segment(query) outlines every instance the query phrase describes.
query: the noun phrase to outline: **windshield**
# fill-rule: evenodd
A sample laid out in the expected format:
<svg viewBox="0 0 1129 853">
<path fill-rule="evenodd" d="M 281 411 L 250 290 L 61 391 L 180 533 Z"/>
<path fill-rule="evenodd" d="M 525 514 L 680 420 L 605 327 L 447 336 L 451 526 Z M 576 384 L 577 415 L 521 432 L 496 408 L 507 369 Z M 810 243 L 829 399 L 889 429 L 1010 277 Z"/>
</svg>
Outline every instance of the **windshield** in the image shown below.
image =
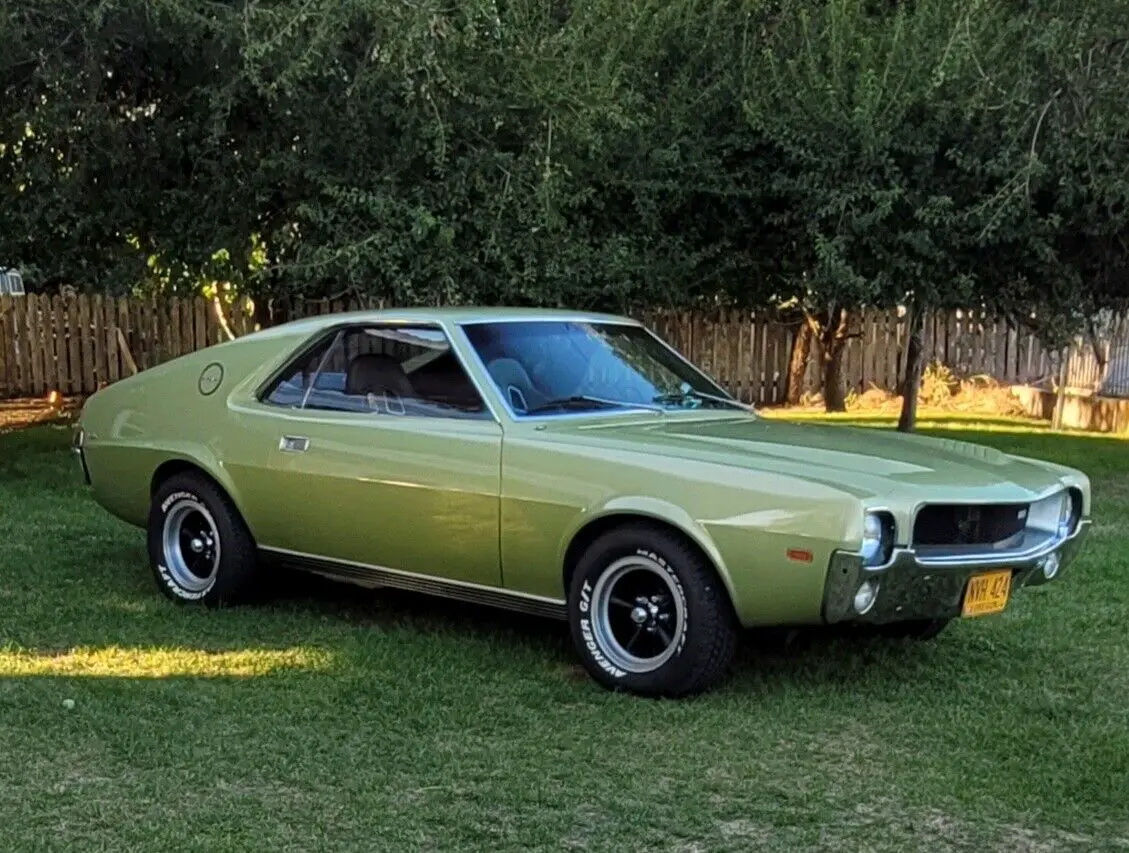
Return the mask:
<svg viewBox="0 0 1129 853">
<path fill-rule="evenodd" d="M 546 320 L 466 324 L 463 329 L 497 387 L 516 414 L 557 414 L 582 409 L 641 407 L 665 411 L 698 408 L 726 409 L 740 407 L 727 393 L 644 328 L 625 324 Z"/>
</svg>

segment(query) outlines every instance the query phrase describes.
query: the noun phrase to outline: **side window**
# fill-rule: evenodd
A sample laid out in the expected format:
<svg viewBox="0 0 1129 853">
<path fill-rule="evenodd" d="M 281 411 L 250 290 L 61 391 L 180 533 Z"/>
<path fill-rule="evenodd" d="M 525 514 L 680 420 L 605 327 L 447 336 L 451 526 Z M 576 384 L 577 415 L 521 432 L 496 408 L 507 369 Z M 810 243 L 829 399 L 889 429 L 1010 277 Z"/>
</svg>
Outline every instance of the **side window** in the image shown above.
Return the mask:
<svg viewBox="0 0 1129 853">
<path fill-rule="evenodd" d="M 342 333 L 338 332 L 325 337 L 311 350 L 307 350 L 286 368 L 283 373 L 263 397 L 263 401 L 275 405 L 294 408 L 301 407 L 308 394 L 312 392 L 319 370 L 328 353 L 339 341 Z"/>
<path fill-rule="evenodd" d="M 347 329 L 295 364 L 267 397 L 268 402 L 311 409 L 347 411 L 389 416 L 419 416 L 457 418 L 488 418 L 489 414 L 477 390 L 465 372 L 441 330 L 425 327 L 367 326 Z"/>
</svg>

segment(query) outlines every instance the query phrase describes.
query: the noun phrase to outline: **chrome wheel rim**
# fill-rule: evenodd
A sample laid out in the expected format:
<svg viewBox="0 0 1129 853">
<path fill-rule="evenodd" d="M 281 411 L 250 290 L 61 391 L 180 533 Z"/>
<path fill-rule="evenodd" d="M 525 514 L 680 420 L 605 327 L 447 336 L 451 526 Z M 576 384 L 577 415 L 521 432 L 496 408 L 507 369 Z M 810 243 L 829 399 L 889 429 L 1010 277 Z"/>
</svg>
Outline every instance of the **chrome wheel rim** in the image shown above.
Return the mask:
<svg viewBox="0 0 1129 853">
<path fill-rule="evenodd" d="M 165 517 L 162 538 L 162 549 L 167 570 L 177 585 L 190 592 L 201 592 L 209 588 L 214 581 L 219 568 L 220 556 L 220 544 L 218 531 L 214 520 L 206 508 L 196 500 L 182 498 L 170 508 Z"/>
<path fill-rule="evenodd" d="M 593 631 L 597 644 L 610 662 L 624 671 L 638 674 L 652 672 L 666 663 L 677 651 L 685 624 L 685 604 L 668 571 L 654 560 L 639 555 L 618 560 L 606 569 L 593 588 Z"/>
</svg>

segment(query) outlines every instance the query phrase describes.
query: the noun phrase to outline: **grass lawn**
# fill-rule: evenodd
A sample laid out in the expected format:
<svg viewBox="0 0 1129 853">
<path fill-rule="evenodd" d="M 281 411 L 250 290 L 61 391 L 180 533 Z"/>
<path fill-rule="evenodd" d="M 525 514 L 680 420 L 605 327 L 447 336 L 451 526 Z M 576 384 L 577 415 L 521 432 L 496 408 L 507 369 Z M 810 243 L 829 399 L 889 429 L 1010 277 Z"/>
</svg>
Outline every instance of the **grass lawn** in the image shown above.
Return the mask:
<svg viewBox="0 0 1129 853">
<path fill-rule="evenodd" d="M 657 702 L 609 694 L 592 684 L 576 665 L 564 626 L 401 594 L 370 592 L 313 580 L 289 581 L 269 605 L 212 612 L 176 607 L 160 597 L 147 571 L 142 535 L 94 506 L 66 449 L 69 430 L 45 425 L 0 435 L 0 850 L 308 851 L 479 850 L 720 851 L 1127 850 L 1129 838 L 1129 442 L 1104 437 L 1064 435 L 1001 420 L 987 425 L 935 423 L 928 430 L 1080 467 L 1092 475 L 1096 525 L 1083 555 L 1058 584 L 1020 593 L 1002 616 L 957 623 L 932 644 L 877 642 L 811 633 L 748 635 L 731 679 L 717 692 L 685 702 Z"/>
</svg>

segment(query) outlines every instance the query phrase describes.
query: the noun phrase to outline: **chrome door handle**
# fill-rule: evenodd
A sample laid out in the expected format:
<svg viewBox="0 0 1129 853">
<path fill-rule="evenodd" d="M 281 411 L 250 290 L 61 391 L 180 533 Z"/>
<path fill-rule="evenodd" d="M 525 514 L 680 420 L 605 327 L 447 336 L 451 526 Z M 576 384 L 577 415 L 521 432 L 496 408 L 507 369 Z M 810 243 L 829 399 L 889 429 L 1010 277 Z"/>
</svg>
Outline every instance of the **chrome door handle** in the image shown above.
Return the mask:
<svg viewBox="0 0 1129 853">
<path fill-rule="evenodd" d="M 309 439 L 306 437 L 285 435 L 281 437 L 279 444 L 279 450 L 285 452 L 291 452 L 298 453 L 305 452 L 309 446 Z"/>
</svg>

